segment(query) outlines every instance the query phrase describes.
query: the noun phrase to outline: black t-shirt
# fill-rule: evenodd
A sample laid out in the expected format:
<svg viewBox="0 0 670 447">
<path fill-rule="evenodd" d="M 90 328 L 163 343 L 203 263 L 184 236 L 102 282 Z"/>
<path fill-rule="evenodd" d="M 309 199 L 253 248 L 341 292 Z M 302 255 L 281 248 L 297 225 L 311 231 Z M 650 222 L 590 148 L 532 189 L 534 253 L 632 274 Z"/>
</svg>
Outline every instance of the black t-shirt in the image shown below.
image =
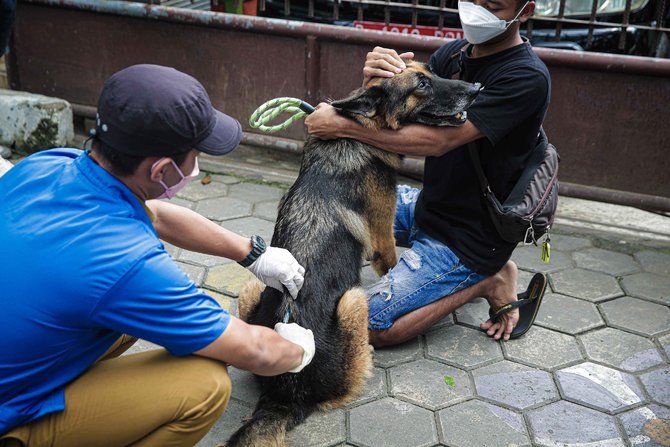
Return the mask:
<svg viewBox="0 0 670 447">
<path fill-rule="evenodd" d="M 478 141 L 483 169 L 496 196 L 502 203 L 507 197 L 524 168 L 535 145 L 549 102 L 551 83 L 547 68 L 534 52 L 529 44 L 525 43 L 499 53 L 481 58 L 471 58 L 464 50 L 460 57 L 462 79 L 471 82 L 481 82 L 483 90 L 468 111 L 468 118 L 486 137 Z M 466 144 L 441 156 L 426 158 L 424 174 L 424 188 L 418 200 L 415 214 L 416 222 L 423 231 L 446 244 L 453 250 L 465 265 L 479 273 L 489 275 L 496 273 L 509 259 L 516 245 L 505 241 L 499 236 L 488 214 Z M 450 55 L 464 47 L 465 41 L 455 41 L 444 45 L 431 56 L 429 63 L 440 77 L 451 77 Z"/>
</svg>

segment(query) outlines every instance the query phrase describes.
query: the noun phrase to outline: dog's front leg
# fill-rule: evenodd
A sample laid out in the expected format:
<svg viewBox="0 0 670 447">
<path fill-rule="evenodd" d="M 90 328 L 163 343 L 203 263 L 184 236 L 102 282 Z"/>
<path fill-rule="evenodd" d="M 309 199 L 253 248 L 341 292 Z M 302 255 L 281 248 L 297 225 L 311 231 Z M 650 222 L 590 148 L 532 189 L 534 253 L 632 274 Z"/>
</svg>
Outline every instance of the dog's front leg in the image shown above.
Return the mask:
<svg viewBox="0 0 670 447">
<path fill-rule="evenodd" d="M 393 232 L 393 226 L 396 204 L 395 190 L 384 187 L 371 177 L 368 182 L 368 204 L 366 212 L 367 221 L 370 232 L 370 240 L 372 251 L 372 266 L 378 275 L 383 276 L 397 263 L 397 257 L 395 249 L 395 240 Z"/>
</svg>

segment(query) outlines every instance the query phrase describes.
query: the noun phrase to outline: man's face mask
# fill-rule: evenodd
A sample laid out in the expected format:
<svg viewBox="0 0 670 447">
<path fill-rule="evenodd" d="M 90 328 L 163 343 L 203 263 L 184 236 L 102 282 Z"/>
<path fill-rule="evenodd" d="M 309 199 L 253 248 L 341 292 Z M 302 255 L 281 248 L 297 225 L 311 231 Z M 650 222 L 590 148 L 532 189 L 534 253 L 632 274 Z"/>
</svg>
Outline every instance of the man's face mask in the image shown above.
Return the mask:
<svg viewBox="0 0 670 447">
<path fill-rule="evenodd" d="M 191 174 L 186 177 L 179 168 L 177 164 L 171 158 L 170 160 L 177 172 L 181 177 L 180 181 L 174 185 L 169 187 L 161 179 L 160 183 L 163 187 L 165 191 L 156 199 L 166 198 L 170 199 L 174 197 L 181 189 L 194 178 L 198 176 L 199 172 L 198 160 L 196 156 L 195 161 L 194 168 Z M 152 166 L 152 170 L 161 160 L 168 157 L 164 157 L 155 162 Z"/>
<path fill-rule="evenodd" d="M 524 4 L 517 14 L 514 19 L 509 22 L 501 19 L 485 8 L 468 1 L 459 1 L 458 6 L 459 15 L 466 40 L 472 44 L 479 44 L 484 43 L 501 34 L 514 22 L 516 21 L 528 2 Z"/>
</svg>

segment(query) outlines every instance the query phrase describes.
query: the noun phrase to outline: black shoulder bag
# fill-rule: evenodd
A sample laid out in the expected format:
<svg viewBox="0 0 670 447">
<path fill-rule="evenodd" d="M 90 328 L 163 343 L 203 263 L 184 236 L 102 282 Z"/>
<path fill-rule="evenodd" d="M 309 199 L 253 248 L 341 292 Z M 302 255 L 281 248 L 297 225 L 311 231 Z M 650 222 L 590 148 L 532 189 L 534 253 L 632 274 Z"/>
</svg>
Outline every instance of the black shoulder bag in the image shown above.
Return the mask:
<svg viewBox="0 0 670 447">
<path fill-rule="evenodd" d="M 547 263 L 549 258 L 549 230 L 553 223 L 558 202 L 558 171 L 560 158 L 555 147 L 549 143 L 544 131 L 541 127 L 535 149 L 527 165 L 506 200 L 502 203 L 496 198 L 483 171 L 480 159 L 479 148 L 476 142 L 468 142 L 468 148 L 491 219 L 498 233 L 504 240 L 514 243 L 536 244 L 540 237 L 547 234 L 541 257 Z M 452 56 L 452 78 L 460 78 L 460 63 L 456 58 L 467 48 L 467 44 Z M 458 65 L 453 71 L 454 63 Z"/>
</svg>

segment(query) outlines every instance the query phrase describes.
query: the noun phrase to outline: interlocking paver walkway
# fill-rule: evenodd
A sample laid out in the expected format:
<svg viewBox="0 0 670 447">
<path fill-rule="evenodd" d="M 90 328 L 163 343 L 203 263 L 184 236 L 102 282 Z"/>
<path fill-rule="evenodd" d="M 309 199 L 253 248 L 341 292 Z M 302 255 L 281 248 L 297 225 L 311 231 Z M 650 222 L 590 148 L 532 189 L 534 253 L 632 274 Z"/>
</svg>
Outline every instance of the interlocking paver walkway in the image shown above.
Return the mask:
<svg viewBox="0 0 670 447">
<path fill-rule="evenodd" d="M 488 307 L 484 299 L 476 300 L 445 319 L 426 334 L 396 347 L 375 350 L 373 371 L 361 396 L 350 405 L 332 412 L 314 414 L 287 435 L 288 445 L 295 446 L 476 446 L 670 446 L 670 250 L 608 234 L 597 234 L 559 225 L 553 231 L 551 264 L 542 264 L 537 247 L 518 247 L 513 256 L 519 267 L 519 290 L 524 290 L 534 271 L 547 272 L 551 282 L 534 328 L 524 338 L 504 343 L 491 341 L 477 327 L 487 317 Z M 297 159 L 266 152 L 240 149 L 218 161 L 203 156 L 200 169 L 214 174 L 210 183 L 193 182 L 178 195 L 178 202 L 207 215 L 226 228 L 244 235 L 260 234 L 270 240 L 279 199 L 297 174 Z M 168 247 L 186 273 L 234 314 L 240 286 L 251 276 L 246 270 L 225 259 L 191 253 Z M 229 409 L 198 447 L 210 447 L 224 441 L 251 414 L 260 392 L 251 374 L 230 368 L 234 388 Z M 368 266 L 363 269 L 363 285 L 372 284 L 377 277 Z M 154 349 L 152 345 L 142 342 L 134 350 Z"/>
</svg>

